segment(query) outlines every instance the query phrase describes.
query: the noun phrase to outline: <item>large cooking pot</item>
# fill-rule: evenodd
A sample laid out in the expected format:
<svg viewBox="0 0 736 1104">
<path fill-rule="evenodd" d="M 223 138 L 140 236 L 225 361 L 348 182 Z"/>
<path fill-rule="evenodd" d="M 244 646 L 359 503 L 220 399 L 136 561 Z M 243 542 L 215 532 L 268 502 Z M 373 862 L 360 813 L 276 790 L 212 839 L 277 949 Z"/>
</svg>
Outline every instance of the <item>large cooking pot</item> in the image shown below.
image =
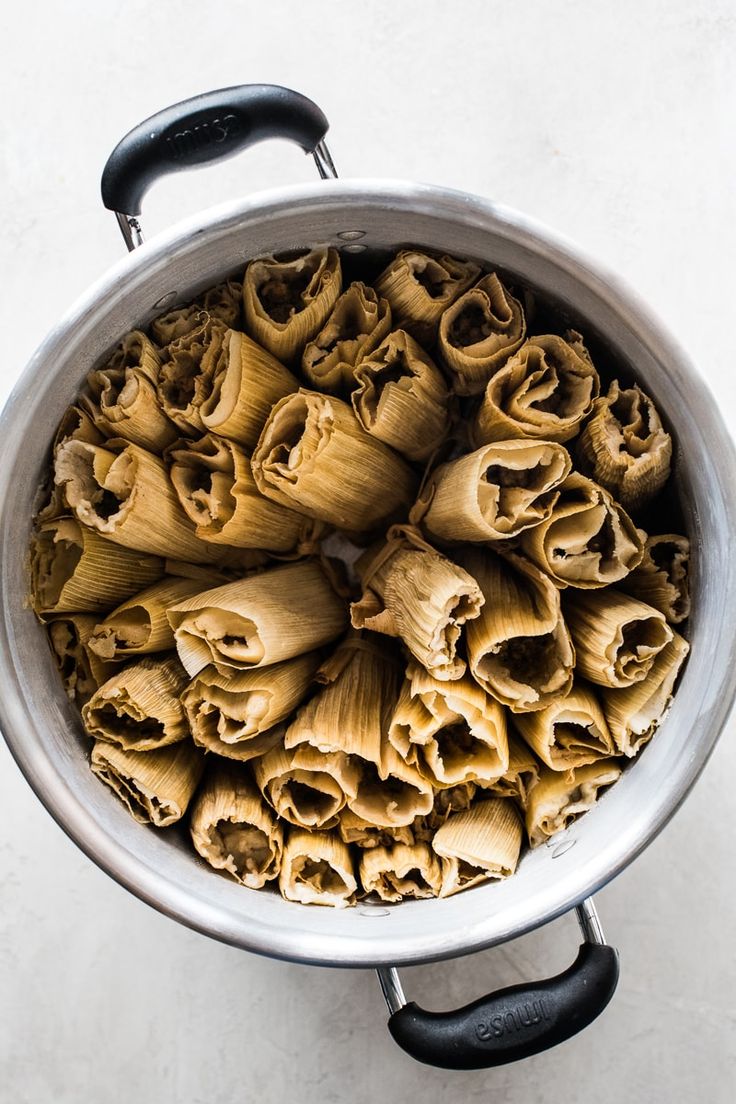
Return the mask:
<svg viewBox="0 0 736 1104">
<path fill-rule="evenodd" d="M 288 137 L 313 154 L 322 177 L 337 176 L 324 142 L 328 122 L 316 106 L 296 93 L 270 86 L 243 86 L 200 96 L 155 115 L 122 139 L 103 175 L 103 202 L 115 212 L 131 252 L 89 289 L 41 344 L 7 402 L 0 427 L 0 515 L 2 614 L 0 633 L 0 720 L 9 746 L 27 780 L 58 823 L 97 864 L 143 900 L 199 932 L 252 951 L 305 963 L 346 967 L 377 967 L 391 1015 L 388 1026 L 400 1045 L 422 1061 L 456 1069 L 497 1065 L 542 1050 L 580 1030 L 606 1006 L 619 974 L 616 951 L 604 942 L 590 896 L 634 859 L 668 821 L 696 780 L 716 742 L 736 691 L 736 467 L 732 445 L 712 396 L 685 355 L 635 294 L 576 248 L 525 216 L 462 192 L 401 181 L 333 179 L 271 191 L 212 208 L 143 244 L 138 218 L 143 191 L 159 175 L 226 156 L 265 137 Z M 251 892 L 214 873 L 194 856 L 183 835 L 139 826 L 90 772 L 78 715 L 65 697 L 41 627 L 28 606 L 27 555 L 31 519 L 56 425 L 91 367 L 104 358 L 126 332 L 238 270 L 253 256 L 328 243 L 347 253 L 392 249 L 406 243 L 484 262 L 505 271 L 552 299 L 586 335 L 595 335 L 655 399 L 675 439 L 675 474 L 693 551 L 691 655 L 668 715 L 655 739 L 590 814 L 524 857 L 514 878 L 444 899 L 411 901 L 387 908 L 366 904 L 342 911 L 295 906 L 272 893 Z M 404 1001 L 396 967 L 476 952 L 535 928 L 576 907 L 585 939 L 575 963 L 561 976 L 492 994 L 459 1011 L 432 1014 Z"/>
</svg>

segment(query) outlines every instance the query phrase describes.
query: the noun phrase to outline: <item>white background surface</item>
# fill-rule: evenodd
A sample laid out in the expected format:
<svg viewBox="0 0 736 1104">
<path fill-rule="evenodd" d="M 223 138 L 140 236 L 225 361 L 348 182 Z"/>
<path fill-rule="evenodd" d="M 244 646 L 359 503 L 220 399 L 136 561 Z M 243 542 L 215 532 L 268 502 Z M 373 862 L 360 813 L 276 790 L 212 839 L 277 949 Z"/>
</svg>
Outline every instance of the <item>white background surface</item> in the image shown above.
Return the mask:
<svg viewBox="0 0 736 1104">
<path fill-rule="evenodd" d="M 210 88 L 248 81 L 283 83 L 314 97 L 331 119 L 330 144 L 341 174 L 407 177 L 455 186 L 520 207 L 575 238 L 630 279 L 694 355 L 732 426 L 736 423 L 736 375 L 733 354 L 735 215 L 736 9 L 730 0 L 594 0 L 501 2 L 281 2 L 45 3 L 17 5 L 4 37 L 0 249 L 2 264 L 0 397 L 4 397 L 34 347 L 74 297 L 119 256 L 123 241 L 98 199 L 98 176 L 109 150 L 128 128 L 167 103 Z M 0 750 L 0 1100 L 4 1104 L 176 1104 L 392 1102 L 417 1094 L 428 1104 L 495 1099 L 507 1102 L 731 1102 L 736 1078 L 735 888 L 732 837 L 735 754 L 732 722 L 693 796 L 661 838 L 598 899 L 605 929 L 621 952 L 623 974 L 616 1000 L 598 1023 L 556 1051 L 495 1072 L 456 1074 L 421 1068 L 396 1049 L 385 1032 L 385 1008 L 372 973 L 318 970 L 257 959 L 190 933 L 127 895 L 76 851 L 36 801 L 2 744 Z M 436 1009 L 472 999 L 492 987 L 557 972 L 572 959 L 579 939 L 569 918 L 508 946 L 463 961 L 404 971 L 409 995 Z M 160 183 L 145 204 L 146 231 L 240 192 L 309 178 L 312 162 L 277 142 L 220 166 Z"/>
</svg>

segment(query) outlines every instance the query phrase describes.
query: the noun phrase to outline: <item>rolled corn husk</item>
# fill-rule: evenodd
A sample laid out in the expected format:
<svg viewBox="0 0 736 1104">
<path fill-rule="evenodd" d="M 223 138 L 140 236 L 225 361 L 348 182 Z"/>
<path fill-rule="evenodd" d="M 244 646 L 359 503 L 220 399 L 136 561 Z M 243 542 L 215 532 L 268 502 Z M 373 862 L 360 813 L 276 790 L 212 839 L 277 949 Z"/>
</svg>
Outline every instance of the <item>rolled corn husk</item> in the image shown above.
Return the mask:
<svg viewBox="0 0 736 1104">
<path fill-rule="evenodd" d="M 576 654 L 563 618 L 558 590 L 547 576 L 522 556 L 510 554 L 502 558 L 489 550 L 471 549 L 462 554 L 462 563 L 479 584 L 484 600 L 479 617 L 469 622 L 466 631 L 466 642 L 470 671 L 481 687 L 516 713 L 542 709 L 570 691 Z"/>
<path fill-rule="evenodd" d="M 73 404 L 66 409 L 58 426 L 52 445 L 52 452 L 55 453 L 58 447 L 65 441 L 71 439 L 79 440 L 94 444 L 103 444 L 106 436 L 95 424 L 94 420 L 81 401 L 77 404 Z"/>
<path fill-rule="evenodd" d="M 576 670 L 590 681 L 602 686 L 613 688 L 627 687 L 646 678 L 659 654 L 672 639 L 673 632 L 660 611 L 609 587 L 598 591 L 567 591 L 565 601 L 565 618 L 571 633 L 576 651 Z"/>
<path fill-rule="evenodd" d="M 456 653 L 462 627 L 477 618 L 484 600 L 478 584 L 468 572 L 439 553 L 423 540 L 416 530 L 408 526 L 396 526 L 388 532 L 387 541 L 375 551 L 367 553 L 356 565 L 364 588 L 361 599 L 351 605 L 351 618 L 354 628 L 367 628 L 401 639 L 414 657 L 436 678 L 443 680 L 460 678 L 466 670 L 465 661 Z"/>
<path fill-rule="evenodd" d="M 194 740 L 203 747 L 220 755 L 228 755 L 249 747 L 255 738 L 270 732 L 298 706 L 308 691 L 320 661 L 320 652 L 310 652 L 282 662 L 251 670 L 220 673 L 211 665 L 196 675 L 182 694 L 182 702 L 186 710 Z"/>
<path fill-rule="evenodd" d="M 437 467 L 423 486 L 412 514 L 432 535 L 447 541 L 484 542 L 511 538 L 549 518 L 559 496 L 558 488 L 570 473 L 571 461 L 566 449 L 558 443 L 542 441 L 506 440 L 489 445 Z"/>
<path fill-rule="evenodd" d="M 521 535 L 521 546 L 525 554 L 561 587 L 597 588 L 621 581 L 641 560 L 645 535 L 635 527 L 628 515 L 603 488 L 573 470 L 559 489 L 559 497 L 549 518 Z"/>
<path fill-rule="evenodd" d="M 432 843 L 433 850 L 441 858 L 442 880 L 439 896 L 445 897 L 490 879 L 500 880 L 512 875 L 516 869 L 522 841 L 522 825 L 513 802 L 498 797 L 473 803 L 468 810 L 451 815 L 435 834 Z"/>
<path fill-rule="evenodd" d="M 279 889 L 284 899 L 305 904 L 314 904 L 343 908 L 354 904 L 358 887 L 348 846 L 334 834 L 323 832 L 314 832 L 292 827 L 286 840 L 279 879 Z"/>
<path fill-rule="evenodd" d="M 501 706 L 493 699 L 468 675 L 450 682 L 436 680 L 417 664 L 410 663 L 388 730 L 388 738 L 402 758 L 414 766 L 435 786 L 448 787 L 469 781 L 493 782 L 505 773 L 509 765 L 505 715 Z"/>
<path fill-rule="evenodd" d="M 319 565 L 314 560 L 268 569 L 235 582 L 203 592 L 169 609 L 167 615 L 174 630 L 177 649 L 182 663 L 192 678 L 211 662 L 223 672 L 270 665 L 320 647 L 336 637 L 346 626 L 347 612 L 343 603 L 331 587 Z"/>
<path fill-rule="evenodd" d="M 357 418 L 367 432 L 413 461 L 425 460 L 438 449 L 447 434 L 449 422 L 449 393 L 443 376 L 432 360 L 409 334 L 402 330 L 395 330 L 373 352 L 361 359 L 354 371 L 355 388 L 350 398 Z"/>
<path fill-rule="evenodd" d="M 385 829 L 409 826 L 415 822 L 416 818 L 425 816 L 431 812 L 434 796 L 431 783 L 414 767 L 401 758 L 392 745 L 384 738 L 381 748 L 380 765 L 376 766 L 373 762 L 361 761 L 361 771 L 356 796 L 348 798 L 348 807 L 364 821 Z"/>
<path fill-rule="evenodd" d="M 277 878 L 280 871 L 283 848 L 283 831 L 277 819 L 264 802 L 246 771 L 235 764 L 216 762 L 208 770 L 191 812 L 190 825 L 191 838 L 197 852 L 215 869 L 225 871 L 240 884 L 256 889 Z"/>
<path fill-rule="evenodd" d="M 440 320 L 438 344 L 444 363 L 452 374 L 453 390 L 460 395 L 477 395 L 484 390 L 489 380 L 521 345 L 526 335 L 526 323 L 522 305 L 501 282 L 494 272 L 485 276 L 444 311 Z"/>
<path fill-rule="evenodd" d="M 661 612 L 670 624 L 679 624 L 687 618 L 690 612 L 689 567 L 690 544 L 686 536 L 674 534 L 663 534 L 648 537 L 645 543 L 643 556 L 639 564 L 622 582 L 622 589 Z"/>
<path fill-rule="evenodd" d="M 127 751 L 152 751 L 181 741 L 189 737 L 189 727 L 179 696 L 187 682 L 186 673 L 174 655 L 144 659 L 121 668 L 99 688 L 82 709 L 82 717 L 87 730 L 95 739 L 115 744 Z"/>
<path fill-rule="evenodd" d="M 602 709 L 593 691 L 581 681 L 576 681 L 568 694 L 543 710 L 526 714 L 517 714 L 514 719 L 515 727 L 526 742 L 549 768 L 559 771 L 579 767 L 617 753 Z"/>
<path fill-rule="evenodd" d="M 237 547 L 255 548 L 284 553 L 293 551 L 301 544 L 306 550 L 317 534 L 317 527 L 303 516 L 272 501 L 261 494 L 252 475 L 250 459 L 237 444 L 208 433 L 197 441 L 182 441 L 168 451 L 167 458 L 171 462 L 170 475 L 172 484 L 182 507 L 195 528 L 196 536 L 205 541 Z"/>
<path fill-rule="evenodd" d="M 647 504 L 663 487 L 669 476 L 673 442 L 662 424 L 659 414 L 652 400 L 636 385 L 623 389 L 615 379 L 611 384 L 607 395 L 596 399 L 591 416 L 580 435 L 577 448 L 579 458 L 586 471 L 615 497 L 627 511 L 635 511 Z"/>
<path fill-rule="evenodd" d="M 673 631 L 673 638 L 656 658 L 647 677 L 643 680 L 625 689 L 603 690 L 601 694 L 602 706 L 612 735 L 619 752 L 629 758 L 634 757 L 651 738 L 661 722 L 672 697 L 676 681 L 682 665 L 689 651 L 689 643 L 677 633 Z"/>
<path fill-rule="evenodd" d="M 235 327 L 240 320 L 241 298 L 241 285 L 232 279 L 205 291 L 202 295 L 186 306 L 173 309 L 153 320 L 150 327 L 153 339 L 160 346 L 165 346 L 178 339 L 187 336 L 201 324 L 201 315 L 205 314 L 229 327 Z"/>
<path fill-rule="evenodd" d="M 48 636 L 52 651 L 58 667 L 67 696 L 81 707 L 114 672 L 115 666 L 103 661 L 89 648 L 89 640 L 97 621 L 95 614 L 69 613 L 55 616 L 48 622 Z"/>
<path fill-rule="evenodd" d="M 322 753 L 307 743 L 288 750 L 278 745 L 254 763 L 255 779 L 264 796 L 280 817 L 292 824 L 308 829 L 326 830 L 338 825 L 338 815 L 344 807 L 348 796 L 355 796 L 361 771 L 359 765 L 343 752 Z"/>
<path fill-rule="evenodd" d="M 487 788 L 487 792 L 496 796 L 513 798 L 523 811 L 527 806 L 529 793 L 539 779 L 540 765 L 531 750 L 525 743 L 510 732 L 508 736 L 509 756 L 509 767 L 505 775 Z"/>
<path fill-rule="evenodd" d="M 199 316 L 197 327 L 169 343 L 161 354 L 161 363 L 157 380 L 157 393 L 161 409 L 182 434 L 192 437 L 205 432 L 201 408 L 206 398 L 211 394 L 214 370 L 229 332 L 224 323 L 205 313 Z"/>
<path fill-rule="evenodd" d="M 33 607 L 38 614 L 73 612 L 101 612 L 111 609 L 144 586 L 160 579 L 164 572 L 163 559 L 120 546 L 82 525 L 74 518 L 67 517 L 48 520 L 41 524 L 33 536 L 31 547 L 31 591 Z"/>
<path fill-rule="evenodd" d="M 188 741 L 158 750 L 143 752 L 126 750 L 106 742 L 97 741 L 91 750 L 91 771 L 114 792 L 137 822 L 164 828 L 180 820 L 185 813 L 201 777 L 204 767 L 204 756 Z"/>
<path fill-rule="evenodd" d="M 465 810 L 469 808 L 478 790 L 478 785 L 474 782 L 466 782 L 457 785 L 436 790 L 434 795 L 433 806 L 429 813 L 421 817 L 416 818 L 411 829 L 416 842 L 431 842 L 436 832 L 447 820 L 453 813 Z"/>
<path fill-rule="evenodd" d="M 319 390 L 333 394 L 347 394 L 355 387 L 354 370 L 359 361 L 371 353 L 383 340 L 391 328 L 391 311 L 387 301 L 379 297 L 374 289 L 356 280 L 338 298 L 326 322 L 316 337 L 305 346 L 301 361 L 303 373 L 313 386 Z"/>
<path fill-rule="evenodd" d="M 252 474 L 261 493 L 282 505 L 349 531 L 366 531 L 410 505 L 418 480 L 404 460 L 380 441 L 365 433 L 350 407 L 337 398 L 303 390 L 280 400 L 273 409 L 252 456 Z"/>
<path fill-rule="evenodd" d="M 567 828 L 578 817 L 592 808 L 598 799 L 600 791 L 617 781 L 622 772 L 615 759 L 607 759 L 566 771 L 556 771 L 542 767 L 539 781 L 530 792 L 526 810 L 526 829 L 531 847 L 539 846 L 557 833 Z"/>
<path fill-rule="evenodd" d="M 267 256 L 251 261 L 246 270 L 243 283 L 243 298 L 246 328 L 258 342 L 282 362 L 290 364 L 295 362 L 305 345 L 320 331 L 340 295 L 342 278 L 339 255 L 333 248 L 319 247 L 292 260 L 283 261 Z"/>
<path fill-rule="evenodd" d="M 406 844 L 398 843 L 391 847 L 377 847 L 362 851 L 359 867 L 359 880 L 366 893 L 375 892 L 382 901 L 396 902 L 406 898 L 427 898 L 439 895 L 442 879 L 440 863 L 428 843 Z"/>
<path fill-rule="evenodd" d="M 526 437 L 565 442 L 577 433 L 583 420 L 589 415 L 599 390 L 599 378 L 579 334 L 569 331 L 564 339 L 553 334 L 530 337 L 489 381 L 471 429 L 471 435 L 476 447 L 496 441 Z"/>
<path fill-rule="evenodd" d="M 96 426 L 105 436 L 123 438 L 152 452 L 159 453 L 177 438 L 177 429 L 161 409 L 156 389 L 160 365 L 159 357 L 154 346 L 142 332 L 136 330 L 127 334 L 113 356 L 102 368 L 94 370 L 87 377 L 87 393 L 82 395 L 79 401 Z"/>
<path fill-rule="evenodd" d="M 298 390 L 299 382 L 277 359 L 245 334 L 228 329 L 213 355 L 211 369 L 206 386 L 207 392 L 199 410 L 204 429 L 236 442 L 249 450 L 254 447 L 273 407 L 280 399 Z"/>
<path fill-rule="evenodd" d="M 150 653 L 173 650 L 175 646 L 174 635 L 165 613 L 169 607 L 186 598 L 201 592 L 207 583 L 200 579 L 191 579 L 166 577 L 122 603 L 102 620 L 96 619 L 96 624 L 89 637 L 88 646 L 92 653 L 102 660 L 112 661 Z M 210 572 L 208 582 L 213 584 L 219 581 L 216 572 Z"/>
<path fill-rule="evenodd" d="M 467 289 L 480 274 L 480 267 L 471 262 L 461 261 L 446 255 L 436 258 L 415 250 L 400 251 L 374 282 L 375 291 L 389 301 L 395 325 L 407 330 L 420 342 L 433 342 L 443 312 Z"/>
<path fill-rule="evenodd" d="M 345 843 L 353 844 L 362 849 L 368 849 L 376 847 L 392 847 L 398 843 L 411 845 L 415 842 L 413 828 L 409 826 L 386 828 L 377 826 L 365 821 L 346 806 L 341 812 L 338 819 L 338 829 L 340 837 Z"/>
</svg>

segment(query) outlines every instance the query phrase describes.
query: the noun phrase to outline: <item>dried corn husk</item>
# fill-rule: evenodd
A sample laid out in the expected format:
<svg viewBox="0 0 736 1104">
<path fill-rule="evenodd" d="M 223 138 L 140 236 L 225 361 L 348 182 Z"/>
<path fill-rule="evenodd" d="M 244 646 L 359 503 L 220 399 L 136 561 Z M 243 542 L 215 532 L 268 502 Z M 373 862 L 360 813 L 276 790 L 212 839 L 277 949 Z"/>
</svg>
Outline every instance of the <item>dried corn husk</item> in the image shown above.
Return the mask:
<svg viewBox="0 0 736 1104">
<path fill-rule="evenodd" d="M 201 324 L 201 315 L 205 314 L 229 327 L 234 327 L 239 322 L 241 303 L 241 285 L 232 279 L 209 289 L 187 306 L 173 309 L 160 316 L 152 322 L 150 327 L 153 338 L 159 346 L 164 346 L 189 334 Z"/>
<path fill-rule="evenodd" d="M 96 426 L 94 420 L 81 404 L 69 406 L 65 411 L 60 422 L 53 440 L 52 450 L 55 454 L 57 448 L 65 441 L 71 439 L 79 440 L 94 444 L 102 444 L 105 439 L 104 435 Z"/>
<path fill-rule="evenodd" d="M 530 791 L 539 779 L 540 765 L 530 749 L 524 742 L 516 737 L 510 731 L 508 735 L 509 757 L 509 767 L 505 775 L 487 789 L 487 793 L 501 797 L 509 797 L 515 800 L 522 810 L 526 808 Z"/>
<path fill-rule="evenodd" d="M 600 704 L 592 690 L 581 681 L 576 681 L 568 694 L 543 710 L 527 714 L 517 714 L 513 720 L 517 730 L 538 756 L 549 768 L 559 771 L 581 766 L 615 754 L 616 750 Z"/>
<path fill-rule="evenodd" d="M 333 248 L 320 247 L 289 261 L 279 261 L 269 255 L 253 261 L 246 268 L 243 284 L 243 298 L 246 327 L 256 340 L 280 360 L 288 364 L 295 362 L 304 347 L 321 329 L 340 295 L 342 278 L 339 255 Z"/>
<path fill-rule="evenodd" d="M 308 744 L 303 744 L 287 751 L 283 746 L 275 747 L 253 765 L 257 783 L 264 796 L 283 819 L 295 825 L 309 829 L 329 829 L 338 824 L 338 815 L 345 805 L 347 797 L 356 795 L 361 768 L 351 757 L 341 752 L 323 753 Z"/>
<path fill-rule="evenodd" d="M 341 908 L 354 905 L 357 888 L 352 859 L 347 845 L 334 834 L 323 832 L 312 832 L 292 827 L 289 833 L 284 850 L 278 888 L 285 899 L 306 904 L 326 905 Z"/>
<path fill-rule="evenodd" d="M 303 516 L 268 499 L 259 492 L 252 474 L 250 460 L 244 451 L 231 441 L 209 434 L 196 441 L 182 441 L 168 451 L 171 481 L 182 507 L 195 528 L 196 535 L 204 541 L 238 547 L 257 548 L 282 553 L 294 551 L 300 544 L 306 550 L 315 543 L 320 528 Z"/>
<path fill-rule="evenodd" d="M 410 845 L 414 844 L 414 833 L 412 827 L 406 826 L 387 828 L 379 827 L 363 820 L 349 808 L 345 806 L 338 817 L 338 830 L 341 838 L 345 843 L 353 844 L 362 849 L 368 849 L 376 847 L 391 847 L 398 843 Z"/>
<path fill-rule="evenodd" d="M 526 323 L 522 306 L 501 282 L 495 273 L 489 273 L 444 311 L 440 321 L 438 344 L 444 362 L 452 374 L 453 390 L 459 395 L 476 395 L 484 390 L 488 381 L 519 347 L 526 336 Z"/>
<path fill-rule="evenodd" d="M 571 460 L 563 446 L 553 442 L 518 440 L 506 440 L 489 445 L 437 467 L 424 485 L 412 514 L 431 534 L 447 541 L 483 542 L 511 538 L 549 518 L 559 496 L 558 487 L 570 473 Z"/>
<path fill-rule="evenodd" d="M 665 711 L 670 702 L 680 669 L 689 651 L 689 644 L 677 633 L 673 631 L 673 638 L 656 658 L 648 675 L 644 680 L 624 689 L 602 691 L 601 698 L 604 711 L 618 751 L 628 757 L 634 757 L 651 738 L 662 720 Z"/>
<path fill-rule="evenodd" d="M 101 612 L 112 608 L 147 584 L 152 583 L 164 574 L 163 559 L 119 546 L 81 525 L 75 518 L 47 519 L 35 532 L 31 546 L 31 588 L 33 607 L 38 614 L 70 612 Z"/>
<path fill-rule="evenodd" d="M 395 330 L 375 350 L 360 361 L 354 372 L 355 389 L 351 396 L 352 405 L 359 422 L 367 432 L 413 461 L 425 460 L 437 450 L 447 434 L 449 422 L 449 393 L 442 374 L 431 359 L 411 336 L 403 330 Z"/>
<path fill-rule="evenodd" d="M 357 628 L 364 627 L 402 639 L 413 656 L 436 678 L 443 680 L 461 678 L 467 666 L 456 652 L 463 625 L 478 617 L 484 599 L 478 585 L 469 573 L 440 554 L 422 539 L 416 530 L 408 526 L 397 526 L 389 530 L 387 542 L 358 561 L 357 567 L 363 586 L 362 598 L 351 606 L 352 625 Z"/>
<path fill-rule="evenodd" d="M 607 395 L 595 401 L 592 414 L 581 434 L 578 443 L 578 455 L 585 470 L 629 511 L 639 510 L 660 491 L 669 477 L 673 442 L 662 425 L 659 414 L 652 400 L 636 385 L 623 389 L 615 379 L 611 384 Z"/>
<path fill-rule="evenodd" d="M 528 339 L 504 366 L 489 381 L 470 433 L 476 446 L 501 440 L 528 437 L 565 442 L 577 433 L 583 420 L 590 412 L 599 390 L 599 378 L 579 334 L 569 331 L 564 338 L 553 335 L 536 336 Z"/>
<path fill-rule="evenodd" d="M 181 661 L 192 678 L 211 662 L 221 671 L 266 666 L 315 649 L 335 638 L 346 627 L 347 611 L 316 562 L 303 561 L 263 571 L 235 582 L 203 592 L 169 609 L 167 614 L 175 634 L 177 648 Z"/>
<path fill-rule="evenodd" d="M 672 639 L 673 633 L 667 624 L 663 614 L 651 607 L 612 588 L 598 591 L 567 591 L 565 603 L 565 615 L 576 649 L 576 664 L 578 672 L 598 685 L 614 688 L 630 686 L 646 678 L 657 656 Z"/>
<path fill-rule="evenodd" d="M 126 750 L 105 742 L 97 741 L 91 750 L 91 771 L 116 794 L 137 822 L 150 823 L 159 828 L 167 827 L 181 819 L 187 809 L 204 769 L 204 756 L 188 741 L 153 751 L 142 752 Z"/>
<path fill-rule="evenodd" d="M 416 476 L 401 458 L 384 444 L 365 433 L 350 407 L 339 399 L 303 390 L 281 400 L 273 409 L 252 456 L 252 471 L 259 490 L 273 501 L 346 530 L 367 530 L 407 507 L 413 499 L 417 482 Z"/>
<path fill-rule="evenodd" d="M 399 252 L 373 284 L 377 292 L 388 300 L 392 310 L 394 324 L 408 330 L 417 340 L 430 344 L 434 340 L 442 313 L 468 288 L 479 275 L 481 270 L 475 263 L 458 260 L 448 256 L 433 257 L 418 251 L 408 250 Z"/>
<path fill-rule="evenodd" d="M 201 406 L 212 390 L 214 370 L 229 332 L 224 324 L 208 314 L 201 314 L 197 327 L 168 344 L 162 352 L 157 384 L 157 392 L 161 408 L 182 434 L 192 437 L 204 433 Z"/>
<path fill-rule="evenodd" d="M 414 766 L 435 786 L 447 787 L 468 781 L 494 782 L 508 770 L 508 751 L 505 716 L 502 707 L 493 699 L 468 675 L 450 682 L 436 680 L 417 664 L 410 663 L 388 731 L 388 738 L 402 758 Z"/>
<path fill-rule="evenodd" d="M 480 686 L 516 713 L 545 708 L 571 689 L 575 653 L 562 615 L 558 590 L 547 576 L 521 556 L 512 553 L 503 558 L 488 550 L 472 549 L 463 553 L 461 561 L 480 586 L 484 601 L 479 617 L 467 624 L 466 641 L 470 671 Z"/>
<path fill-rule="evenodd" d="M 441 859 L 442 881 L 439 896 L 445 897 L 489 879 L 499 880 L 513 875 L 519 858 L 522 836 L 521 822 L 513 802 L 498 798 L 492 798 L 472 804 L 468 810 L 451 815 L 436 833 L 432 841 L 432 848 Z"/>
<path fill-rule="evenodd" d="M 375 892 L 382 901 L 395 902 L 408 898 L 427 898 L 439 895 L 442 879 L 440 863 L 427 843 L 408 845 L 399 843 L 391 847 L 378 847 L 362 851 L 359 868 L 359 880 L 366 893 Z"/>
<path fill-rule="evenodd" d="M 521 535 L 521 545 L 525 554 L 553 579 L 559 587 L 597 588 L 621 581 L 641 560 L 645 534 L 637 529 L 627 514 L 602 487 L 573 471 L 559 488 L 559 497 L 549 518 Z"/>
<path fill-rule="evenodd" d="M 552 836 L 568 827 L 577 817 L 591 809 L 595 804 L 601 790 L 617 781 L 621 774 L 621 769 L 615 760 L 607 759 L 566 771 L 558 771 L 542 768 L 539 780 L 529 795 L 526 811 L 526 827 L 530 845 L 535 848 Z"/>
<path fill-rule="evenodd" d="M 207 385 L 208 393 L 203 399 L 200 410 L 203 428 L 240 444 L 250 450 L 254 447 L 273 407 L 281 398 L 298 390 L 299 382 L 278 360 L 245 334 L 229 329 L 215 352 Z"/>
<path fill-rule="evenodd" d="M 379 297 L 375 291 L 361 282 L 353 282 L 337 300 L 326 322 L 315 338 L 306 345 L 302 357 L 302 370 L 307 379 L 319 390 L 334 394 L 347 394 L 355 387 L 354 370 L 359 361 L 371 353 L 383 340 L 391 328 L 391 311 L 387 301 Z"/>
<path fill-rule="evenodd" d="M 380 766 L 376 766 L 373 762 L 360 761 L 361 770 L 356 797 L 348 797 L 348 805 L 362 820 L 382 828 L 390 829 L 412 825 L 417 817 L 426 816 L 432 809 L 434 796 L 432 786 L 417 769 L 404 761 L 385 737 L 381 746 Z"/>
<path fill-rule="evenodd" d="M 82 710 L 82 717 L 88 732 L 97 739 L 116 744 L 125 750 L 149 751 L 179 742 L 189 736 L 189 728 L 179 697 L 187 681 L 186 674 L 174 655 L 140 660 L 123 667 L 99 688 Z"/>
<path fill-rule="evenodd" d="M 48 635 L 54 657 L 58 666 L 67 696 L 81 707 L 92 695 L 115 671 L 114 665 L 104 662 L 89 648 L 89 640 L 98 618 L 93 614 L 77 613 L 54 616 L 48 623 Z"/>
<path fill-rule="evenodd" d="M 687 537 L 675 534 L 664 534 L 647 537 L 641 562 L 622 582 L 622 589 L 663 613 L 670 624 L 678 624 L 686 619 L 690 614 L 689 567 L 690 544 Z"/>
<path fill-rule="evenodd" d="M 434 795 L 433 806 L 429 813 L 424 816 L 416 818 L 412 826 L 413 836 L 417 842 L 431 842 L 436 832 L 447 820 L 452 814 L 469 808 L 478 789 L 478 784 L 474 782 L 467 782 L 437 790 Z"/>
<path fill-rule="evenodd" d="M 283 830 L 264 801 L 246 771 L 235 764 L 216 762 L 208 771 L 191 813 L 190 826 L 191 836 L 195 849 L 214 869 L 227 871 L 239 884 L 258 889 L 279 876 L 283 847 Z"/>
</svg>

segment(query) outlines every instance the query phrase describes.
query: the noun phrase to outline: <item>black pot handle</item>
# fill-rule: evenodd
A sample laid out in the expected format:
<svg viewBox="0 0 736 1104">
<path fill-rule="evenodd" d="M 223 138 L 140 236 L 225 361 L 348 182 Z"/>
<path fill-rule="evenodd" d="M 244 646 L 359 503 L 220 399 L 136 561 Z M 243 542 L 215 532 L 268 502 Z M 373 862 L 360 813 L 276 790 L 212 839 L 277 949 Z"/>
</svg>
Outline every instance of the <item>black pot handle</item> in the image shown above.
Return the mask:
<svg viewBox="0 0 736 1104">
<path fill-rule="evenodd" d="M 284 138 L 294 142 L 313 156 L 322 177 L 335 177 L 337 173 L 324 141 L 329 125 L 325 116 L 316 104 L 298 92 L 277 85 L 247 84 L 208 92 L 168 107 L 145 120 L 125 135 L 112 152 L 104 168 L 101 181 L 102 199 L 105 207 L 115 212 L 128 248 L 132 249 L 143 241 L 138 219 L 144 194 L 159 176 L 226 158 L 267 138 Z"/>
<path fill-rule="evenodd" d="M 574 963 L 563 973 L 543 981 L 517 985 L 500 990 L 459 1009 L 442 1013 L 429 1012 L 412 1003 L 405 1003 L 397 971 L 392 968 L 379 969 L 378 974 L 390 1011 L 389 1030 L 397 1044 L 417 1060 L 436 1067 L 467 1070 L 499 1066 L 542 1052 L 573 1036 L 593 1021 L 604 1009 L 614 995 L 619 975 L 618 952 L 605 943 L 592 899 L 587 899 L 576 909 L 585 939 Z"/>
</svg>

